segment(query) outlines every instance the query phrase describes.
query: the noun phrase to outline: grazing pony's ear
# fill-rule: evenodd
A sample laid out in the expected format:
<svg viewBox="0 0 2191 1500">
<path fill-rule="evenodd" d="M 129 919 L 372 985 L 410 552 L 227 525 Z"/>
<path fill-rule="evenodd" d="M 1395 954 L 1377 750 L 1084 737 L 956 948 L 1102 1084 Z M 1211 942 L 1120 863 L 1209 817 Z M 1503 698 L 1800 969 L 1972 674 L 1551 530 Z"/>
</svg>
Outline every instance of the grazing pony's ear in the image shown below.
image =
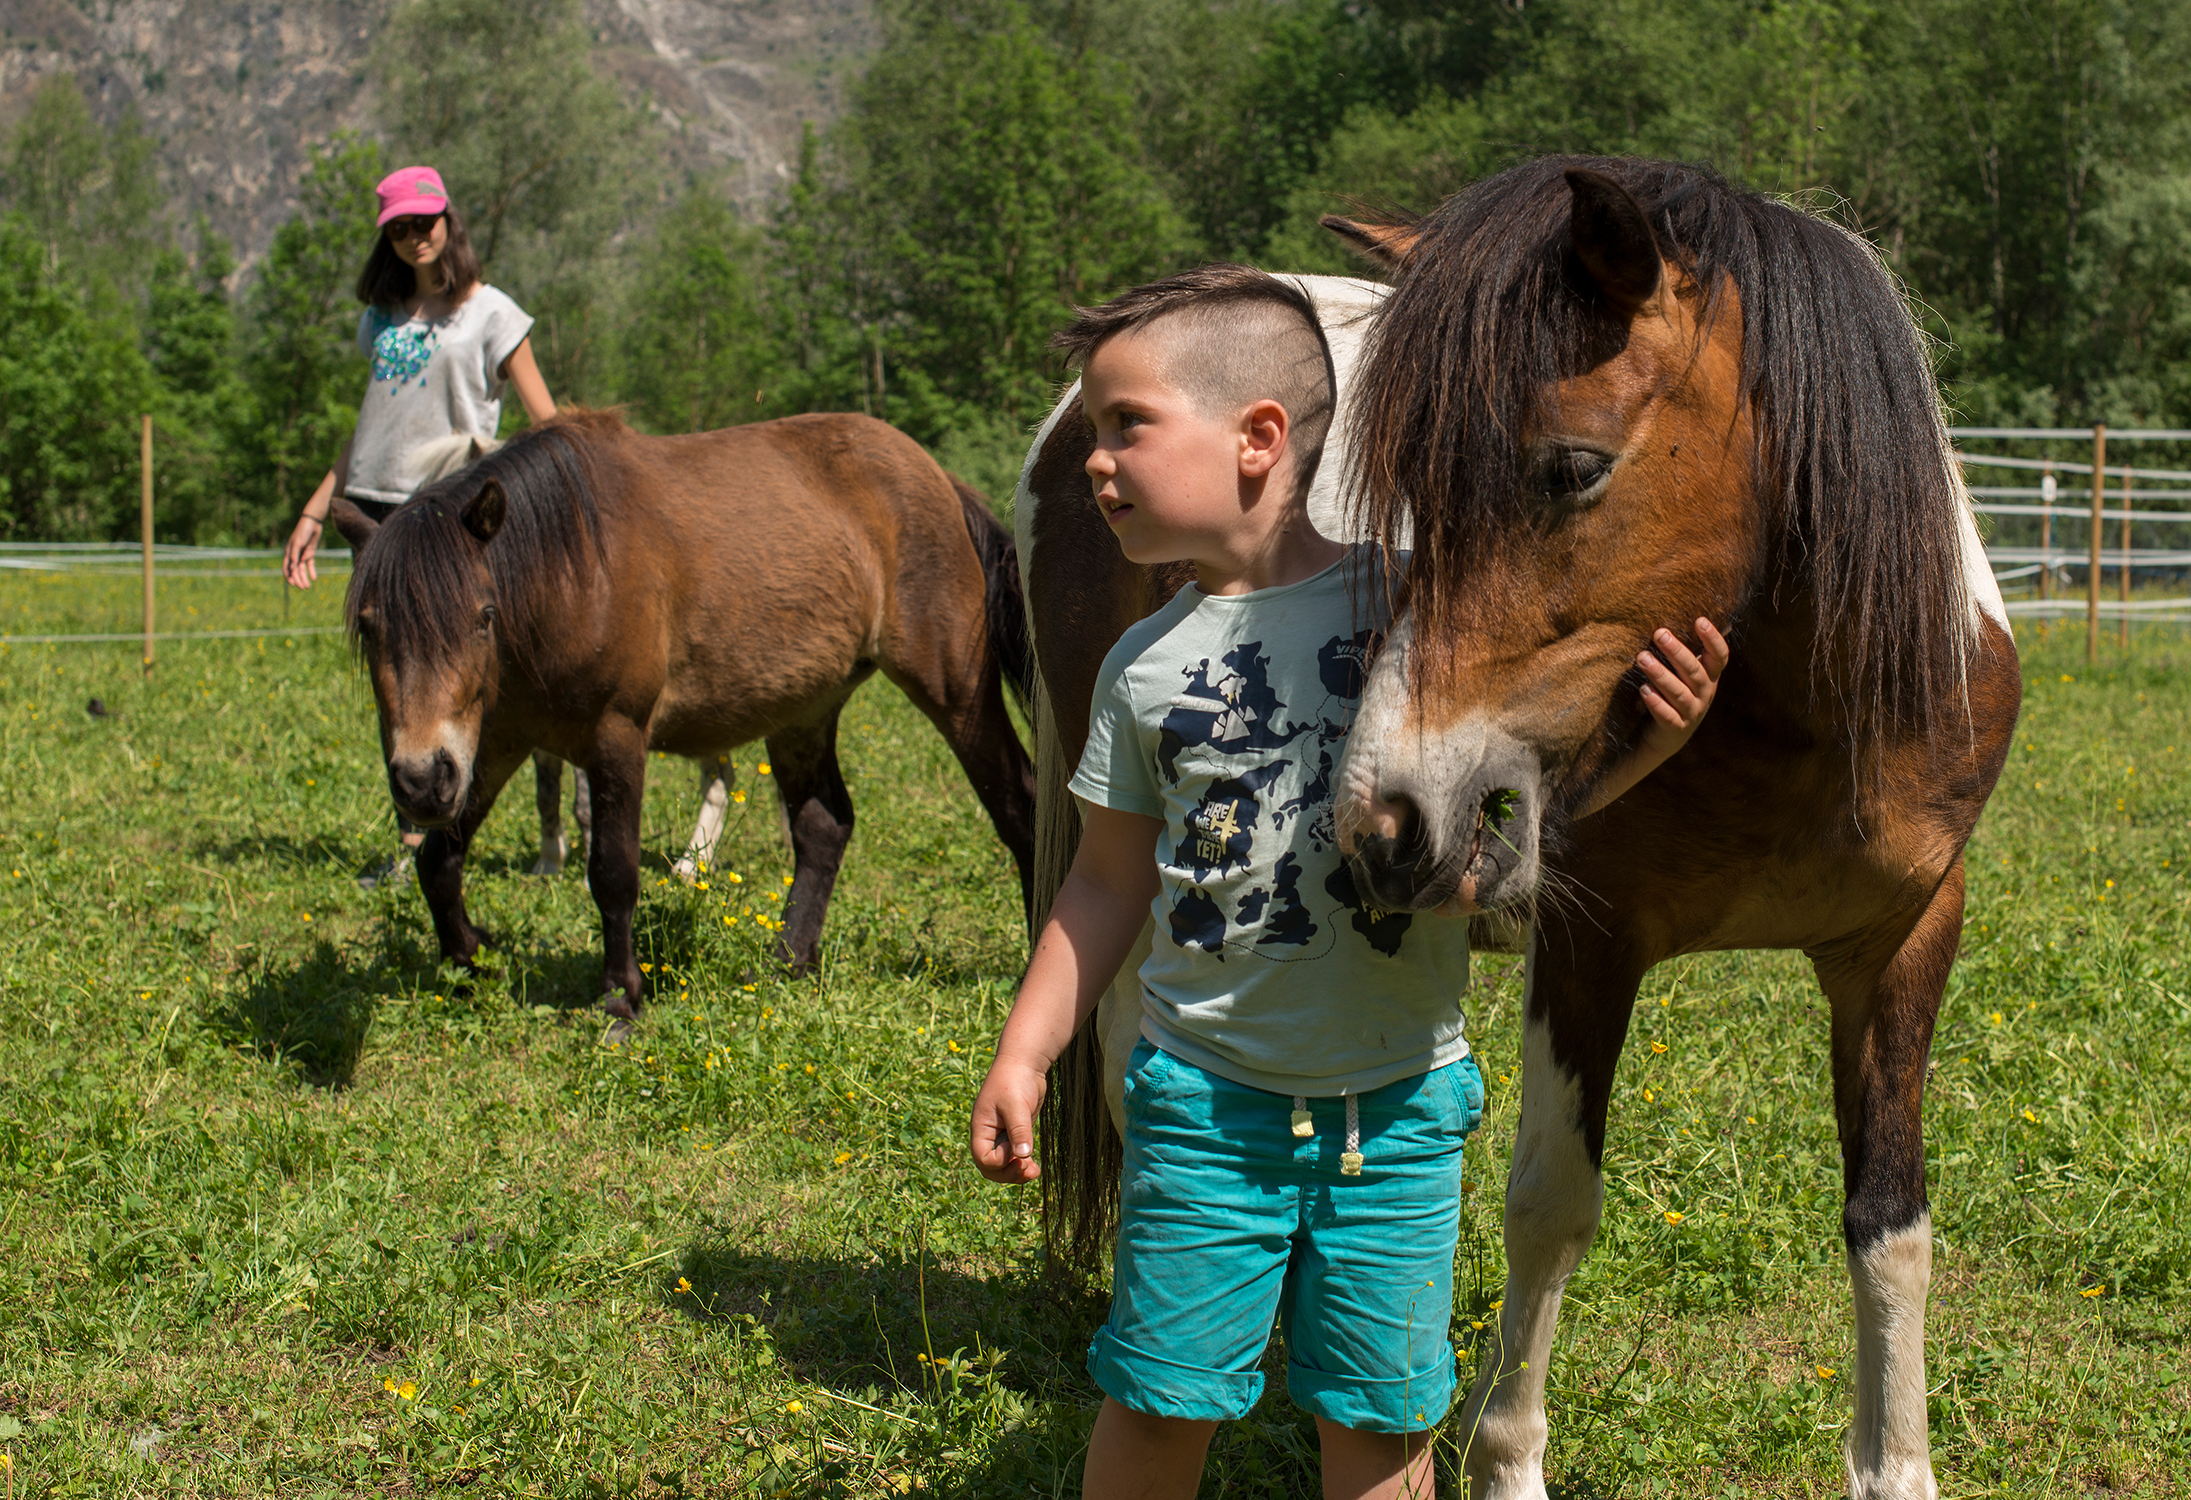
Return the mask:
<svg viewBox="0 0 2191 1500">
<path fill-rule="evenodd" d="M 1574 252 L 1579 263 L 1614 309 L 1632 317 L 1658 294 L 1662 277 L 1661 253 L 1647 215 L 1625 188 L 1608 176 L 1583 168 L 1571 168 L 1564 174 L 1572 194 L 1570 226 Z"/>
<path fill-rule="evenodd" d="M 331 503 L 329 517 L 336 529 L 349 544 L 354 553 L 361 550 L 379 530 L 379 523 L 368 516 L 345 496 L 336 496 Z"/>
<path fill-rule="evenodd" d="M 497 479 L 490 475 L 484 478 L 481 487 L 459 514 L 465 527 L 484 544 L 492 541 L 506 520 L 507 504 L 505 492 Z"/>
<path fill-rule="evenodd" d="M 1321 226 L 1339 236 L 1351 250 L 1387 270 L 1398 270 L 1421 236 L 1419 223 L 1389 224 L 1366 224 L 1336 215 L 1324 215 L 1319 221 Z"/>
</svg>

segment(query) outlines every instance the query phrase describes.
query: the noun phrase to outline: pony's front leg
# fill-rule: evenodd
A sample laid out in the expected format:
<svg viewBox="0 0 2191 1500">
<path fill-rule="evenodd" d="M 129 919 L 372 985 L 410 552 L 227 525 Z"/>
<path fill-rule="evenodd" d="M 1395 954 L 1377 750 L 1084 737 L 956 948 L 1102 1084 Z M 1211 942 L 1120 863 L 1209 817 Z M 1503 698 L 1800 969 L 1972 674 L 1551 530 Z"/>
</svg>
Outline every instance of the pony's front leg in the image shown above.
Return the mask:
<svg viewBox="0 0 2191 1500">
<path fill-rule="evenodd" d="M 589 884 L 601 916 L 604 960 L 602 1008 L 624 1021 L 635 1017 L 643 1001 L 642 978 L 633 947 L 633 921 L 638 897 L 641 821 L 646 757 L 645 736 L 635 725 L 603 726 L 599 732 L 594 762 L 587 767 L 591 804 L 588 869 Z"/>
<path fill-rule="evenodd" d="M 560 805 L 562 778 L 562 761 L 546 750 L 536 750 L 532 757 L 535 775 L 536 808 L 541 828 L 540 855 L 528 873 L 552 877 L 562 871 L 570 852 L 562 827 Z"/>
<path fill-rule="evenodd" d="M 673 871 L 680 879 L 691 882 L 713 865 L 716 845 L 719 841 L 726 817 L 730 790 L 735 774 L 729 752 L 698 760 L 702 808 L 686 851 L 673 866 Z"/>
<path fill-rule="evenodd" d="M 1543 1466 L 1548 1428 L 1544 1404 L 1546 1371 L 1564 1288 L 1595 1236 L 1603 1206 L 1602 1154 L 1607 1101 L 1637 981 L 1575 972 L 1575 936 L 1560 930 L 1547 939 L 1541 929 L 1531 938 L 1526 959 L 1521 1113 L 1505 1198 L 1504 1237 L 1509 1271 L 1495 1327 L 1478 1346 L 1478 1372 L 1458 1430 L 1473 1500 L 1542 1500 L 1546 1495 Z"/>
<path fill-rule="evenodd" d="M 1849 1494 L 1853 1500 L 1935 1500 L 1938 1492 L 1931 1466 L 1923 1339 L 1932 1247 L 1922 1127 L 1923 1089 L 1936 1014 L 1962 933 L 1964 873 L 1958 858 L 1913 926 L 1867 934 L 1810 954 L 1832 1007 L 1834 1085 L 1845 1178 L 1844 1234 L 1855 1304 L 1854 1418 L 1844 1442 Z"/>
<path fill-rule="evenodd" d="M 472 786 L 464 807 L 453 824 L 429 830 L 416 855 L 416 873 L 432 919 L 442 957 L 468 967 L 481 947 L 493 945 L 490 936 L 470 922 L 464 901 L 463 871 L 470 844 L 523 755 L 520 751 L 490 756 L 483 753 L 474 762 Z"/>
</svg>

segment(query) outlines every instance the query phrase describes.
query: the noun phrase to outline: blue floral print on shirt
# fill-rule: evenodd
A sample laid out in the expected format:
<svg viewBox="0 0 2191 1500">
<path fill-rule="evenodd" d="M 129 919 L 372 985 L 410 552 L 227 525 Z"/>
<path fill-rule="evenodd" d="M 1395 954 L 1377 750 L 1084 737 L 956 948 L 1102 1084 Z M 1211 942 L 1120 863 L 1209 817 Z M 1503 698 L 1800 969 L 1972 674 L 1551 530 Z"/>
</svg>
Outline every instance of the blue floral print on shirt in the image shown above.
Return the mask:
<svg viewBox="0 0 2191 1500">
<path fill-rule="evenodd" d="M 411 327 L 409 321 L 398 323 L 376 309 L 371 314 L 375 331 L 373 343 L 373 380 L 393 382 L 400 387 L 416 380 L 423 384 L 424 373 L 439 343 L 438 330 L 430 323 L 419 329 Z"/>
</svg>

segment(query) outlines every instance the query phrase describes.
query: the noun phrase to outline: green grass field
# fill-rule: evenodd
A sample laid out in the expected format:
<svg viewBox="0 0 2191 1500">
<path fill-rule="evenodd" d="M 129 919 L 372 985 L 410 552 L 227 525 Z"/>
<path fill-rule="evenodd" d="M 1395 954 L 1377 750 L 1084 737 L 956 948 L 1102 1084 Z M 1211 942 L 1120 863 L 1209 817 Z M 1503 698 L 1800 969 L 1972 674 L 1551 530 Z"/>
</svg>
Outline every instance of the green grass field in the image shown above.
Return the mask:
<svg viewBox="0 0 2191 1500">
<path fill-rule="evenodd" d="M 1070 1495 L 1096 1395 L 1079 1366 L 1103 1293 L 1044 1279 L 1026 1198 L 980 1183 L 963 1159 L 962 1125 L 1024 952 L 1011 867 L 937 737 L 886 684 L 864 688 L 846 714 L 844 757 L 861 816 L 816 979 L 790 983 L 764 957 L 788 864 L 758 746 L 739 755 L 741 802 L 706 890 L 667 878 L 696 804 L 689 769 L 666 761 L 649 793 L 641 943 L 656 998 L 631 1044 L 603 1045 L 594 912 L 578 874 L 536 880 L 529 778 L 488 826 L 472 870 L 473 913 L 505 941 L 476 987 L 439 970 L 417 891 L 361 894 L 352 877 L 392 843 L 367 694 L 331 635 L 165 644 L 149 685 L 130 646 L 0 646 L 0 1464 L 14 1495 Z M 2191 646 L 2162 633 L 2088 674 L 2074 633 L 2026 645 L 2027 708 L 2010 769 L 1971 850 L 1971 924 L 1940 1024 L 1927 1120 L 1938 1243 L 1929 1339 L 1935 1457 L 1947 1496 L 2180 1495 L 2191 1489 L 2185 1298 L 2191 1286 L 2191 978 L 2182 961 L 2190 901 Z M 1551 1381 L 1556 1495 L 1837 1495 L 1851 1338 L 1821 1001 L 1799 957 L 1749 954 L 1668 964 L 1647 980 L 1611 1122 L 1606 1226 L 1571 1291 Z M 1465 1204 L 1457 1332 L 1465 1363 L 1502 1276 L 1497 1205 L 1517 1102 L 1517 969 L 1488 957 L 1467 1007 L 1492 1097 Z M 1278 1393 L 1217 1441 L 1205 1496 L 1313 1494 L 1313 1427 Z M 129 629 L 132 579 L 0 577 L 0 632 Z M 162 619 L 180 629 L 284 625 L 269 582 L 199 579 L 165 587 Z M 335 621 L 340 579 L 293 604 L 297 631 Z"/>
</svg>

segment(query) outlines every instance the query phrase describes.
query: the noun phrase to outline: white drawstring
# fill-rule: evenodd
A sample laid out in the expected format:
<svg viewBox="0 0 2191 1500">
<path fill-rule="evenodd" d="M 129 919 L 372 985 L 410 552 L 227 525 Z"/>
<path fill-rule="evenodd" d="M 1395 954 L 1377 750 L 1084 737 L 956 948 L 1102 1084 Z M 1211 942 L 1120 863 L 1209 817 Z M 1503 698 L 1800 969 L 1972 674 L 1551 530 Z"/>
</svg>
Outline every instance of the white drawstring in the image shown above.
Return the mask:
<svg viewBox="0 0 2191 1500">
<path fill-rule="evenodd" d="M 1357 1177 L 1361 1175 L 1364 1158 L 1360 1150 L 1360 1133 L 1358 1097 L 1351 1093 L 1345 1096 L 1346 1126 L 1345 1149 L 1340 1159 L 1340 1171 L 1342 1176 Z M 1314 1124 L 1306 1096 L 1292 1097 L 1291 1131 L 1295 1138 L 1308 1138 L 1314 1134 Z"/>
</svg>

